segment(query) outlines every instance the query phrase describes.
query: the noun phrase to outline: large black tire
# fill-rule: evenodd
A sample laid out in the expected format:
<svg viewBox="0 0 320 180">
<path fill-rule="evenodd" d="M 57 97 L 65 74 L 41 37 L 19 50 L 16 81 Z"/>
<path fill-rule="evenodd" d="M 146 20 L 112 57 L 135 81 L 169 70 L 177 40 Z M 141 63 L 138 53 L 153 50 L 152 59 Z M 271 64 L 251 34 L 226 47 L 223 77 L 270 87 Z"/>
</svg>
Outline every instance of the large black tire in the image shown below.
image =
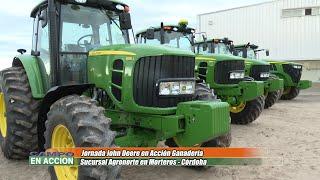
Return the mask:
<svg viewBox="0 0 320 180">
<path fill-rule="evenodd" d="M 199 83 L 196 85 L 196 89 L 195 93 L 194 100 L 213 101 L 217 101 L 217 99 L 212 90 L 209 88 L 203 83 Z M 231 139 L 231 134 L 229 131 L 229 133 L 213 139 L 207 142 L 202 143 L 201 146 L 202 147 L 229 147 L 231 143 L 232 137 Z M 178 146 L 174 140 L 175 139 L 171 138 L 165 141 L 165 145 L 166 145 L 170 147 L 178 147 Z"/>
<path fill-rule="evenodd" d="M 251 101 L 246 102 L 246 104 L 244 108 L 241 112 L 237 113 L 234 113 L 230 112 L 231 117 L 231 121 L 233 124 L 237 124 L 244 125 L 251 123 L 257 119 L 260 115 L 262 111 L 264 108 L 265 100 L 264 96 L 261 96 Z"/>
<path fill-rule="evenodd" d="M 264 108 L 267 109 L 273 106 L 278 100 L 280 96 L 281 92 L 279 89 L 278 91 L 270 92 L 269 91 L 265 99 L 265 104 Z"/>
<path fill-rule="evenodd" d="M 60 125 L 67 127 L 74 141 L 76 147 L 115 147 L 114 141 L 116 133 L 110 130 L 111 119 L 104 116 L 104 108 L 96 106 L 95 102 L 88 98 L 76 95 L 72 95 L 63 98 L 59 100 L 52 105 L 48 114 L 48 119 L 46 122 L 46 128 L 45 137 L 46 141 L 45 146 L 46 149 L 51 148 L 51 139 L 54 128 Z M 115 167 L 111 166 L 79 166 L 78 173 L 78 179 L 83 180 L 99 180 L 120 179 L 120 172 L 121 168 L 118 166 Z M 54 167 L 49 167 L 49 172 L 52 178 L 53 179 L 57 179 Z"/>
<path fill-rule="evenodd" d="M 217 98 L 214 94 L 213 90 L 209 88 L 206 84 L 202 83 L 198 83 L 196 84 L 195 93 L 193 99 L 196 100 L 210 101 L 214 101 L 218 99 Z"/>
<path fill-rule="evenodd" d="M 232 139 L 231 132 L 228 133 L 228 134 L 221 136 L 207 142 L 203 143 L 201 147 L 230 147 Z"/>
<path fill-rule="evenodd" d="M 38 151 L 38 142 L 37 125 L 39 105 L 39 101 L 33 98 L 31 93 L 31 89 L 29 83 L 28 78 L 25 71 L 22 67 L 12 67 L 1 71 L 0 76 L 0 91 L 3 93 L 5 102 L 6 112 L 7 130 L 6 137 L 0 136 L 1 148 L 3 152 L 5 157 L 9 159 L 25 159 L 29 156 L 30 152 Z"/>
<path fill-rule="evenodd" d="M 280 91 L 279 89 L 279 93 L 278 102 L 280 100 L 283 94 L 284 90 L 285 89 L 281 89 Z"/>
<path fill-rule="evenodd" d="M 295 98 L 299 95 L 300 91 L 300 89 L 296 87 L 288 87 L 290 88 L 288 93 L 287 94 L 283 94 L 281 97 L 282 100 L 291 100 Z"/>
</svg>

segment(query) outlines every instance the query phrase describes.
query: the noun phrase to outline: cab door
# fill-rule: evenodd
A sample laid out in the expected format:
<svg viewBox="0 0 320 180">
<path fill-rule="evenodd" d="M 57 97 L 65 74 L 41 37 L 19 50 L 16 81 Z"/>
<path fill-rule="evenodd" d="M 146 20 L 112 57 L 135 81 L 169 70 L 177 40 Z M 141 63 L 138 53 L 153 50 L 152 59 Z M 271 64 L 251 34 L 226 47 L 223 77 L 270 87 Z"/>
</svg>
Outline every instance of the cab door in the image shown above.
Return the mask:
<svg viewBox="0 0 320 180">
<path fill-rule="evenodd" d="M 35 56 L 37 59 L 39 67 L 41 73 L 42 81 L 44 86 L 44 90 L 47 91 L 51 86 L 50 87 L 51 83 L 50 62 L 50 58 L 49 39 L 49 28 L 47 18 L 47 8 L 40 10 L 39 11 L 34 19 L 33 34 L 33 39 L 31 55 Z"/>
</svg>

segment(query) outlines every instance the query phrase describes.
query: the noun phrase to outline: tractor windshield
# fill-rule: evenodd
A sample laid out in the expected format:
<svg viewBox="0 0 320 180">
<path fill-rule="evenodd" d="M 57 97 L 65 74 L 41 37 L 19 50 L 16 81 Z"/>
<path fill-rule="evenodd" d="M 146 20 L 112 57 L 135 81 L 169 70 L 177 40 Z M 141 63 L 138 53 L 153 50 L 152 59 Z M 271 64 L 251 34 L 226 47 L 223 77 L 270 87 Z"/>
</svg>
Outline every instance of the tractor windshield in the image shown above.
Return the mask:
<svg viewBox="0 0 320 180">
<path fill-rule="evenodd" d="M 217 54 L 231 54 L 231 53 L 230 49 L 228 45 L 224 43 L 214 43 L 214 52 Z"/>
<path fill-rule="evenodd" d="M 61 6 L 61 43 L 60 47 L 62 52 L 87 52 L 95 48 L 102 46 L 118 44 L 124 44 L 127 42 L 125 38 L 126 37 L 119 27 L 119 16 L 113 11 L 99 9 L 78 5 L 68 4 Z"/>
<path fill-rule="evenodd" d="M 138 37 L 138 42 L 141 43 L 145 44 L 158 45 L 162 44 L 165 45 L 172 47 L 178 48 L 190 51 L 193 51 L 192 46 L 192 33 L 187 33 L 178 31 L 170 30 L 165 30 L 163 36 L 163 43 L 161 43 L 161 33 L 159 29 L 158 31 L 154 31 L 154 37 L 153 39 L 149 39 L 145 36 L 140 35 L 139 39 Z"/>
<path fill-rule="evenodd" d="M 198 49 L 198 53 L 203 54 L 231 54 L 231 52 L 230 48 L 227 44 L 223 43 L 208 43 L 208 49 L 207 47 L 204 51 L 204 48 L 200 47 Z M 200 46 L 203 46 L 203 43 L 201 43 Z"/>
<path fill-rule="evenodd" d="M 257 59 L 257 57 L 256 53 L 253 49 L 249 48 L 247 48 L 247 57 L 244 57 L 244 52 L 243 54 L 244 49 L 240 49 L 236 50 L 237 52 L 236 56 L 237 54 L 237 56 L 246 58 L 251 59 Z"/>
<path fill-rule="evenodd" d="M 249 48 L 247 50 L 247 58 L 252 59 L 256 59 L 256 53 L 253 49 Z"/>
</svg>

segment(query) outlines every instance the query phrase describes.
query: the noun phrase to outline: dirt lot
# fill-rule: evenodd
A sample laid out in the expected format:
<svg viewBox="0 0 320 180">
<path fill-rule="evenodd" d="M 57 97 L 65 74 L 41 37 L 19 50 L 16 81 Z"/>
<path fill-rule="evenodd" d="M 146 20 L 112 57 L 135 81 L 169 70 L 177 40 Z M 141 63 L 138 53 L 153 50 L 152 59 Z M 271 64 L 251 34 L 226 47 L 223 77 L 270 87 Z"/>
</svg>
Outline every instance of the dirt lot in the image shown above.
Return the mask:
<svg viewBox="0 0 320 180">
<path fill-rule="evenodd" d="M 273 157 L 278 160 L 269 162 L 261 166 L 216 167 L 202 171 L 181 167 L 127 167 L 123 169 L 122 179 L 140 180 L 155 179 L 177 179 L 181 180 L 190 179 L 225 179 L 229 180 L 244 179 L 266 179 L 270 180 L 275 179 L 313 179 L 315 180 L 320 178 L 320 86 L 316 84 L 316 88 L 305 91 L 296 99 L 292 101 L 281 101 L 269 110 L 265 110 L 260 118 L 255 122 L 248 126 L 232 126 L 233 141 L 232 147 L 260 147 L 268 151 L 268 157 Z M 43 179 L 50 179 L 48 175 L 45 167 L 30 167 L 26 161 L 9 161 L 3 158 L 3 156 L 0 152 L 0 180 L 15 180 L 26 179 L 30 180 Z"/>
</svg>

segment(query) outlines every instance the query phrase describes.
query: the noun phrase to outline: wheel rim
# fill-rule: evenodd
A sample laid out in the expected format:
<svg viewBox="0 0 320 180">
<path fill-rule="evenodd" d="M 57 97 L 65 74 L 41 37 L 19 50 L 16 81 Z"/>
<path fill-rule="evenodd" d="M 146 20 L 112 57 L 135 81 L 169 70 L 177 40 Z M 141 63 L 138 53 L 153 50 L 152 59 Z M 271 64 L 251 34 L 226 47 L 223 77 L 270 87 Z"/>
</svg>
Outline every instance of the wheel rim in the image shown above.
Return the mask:
<svg viewBox="0 0 320 180">
<path fill-rule="evenodd" d="M 66 126 L 60 124 L 54 128 L 54 130 L 52 134 L 51 144 L 51 148 L 55 149 L 59 151 L 63 148 L 74 148 L 75 146 L 75 144 L 71 134 L 69 131 Z M 60 179 L 77 180 L 78 176 L 78 167 L 74 166 L 54 166 L 55 173 L 57 177 L 57 179 Z"/>
<path fill-rule="evenodd" d="M 239 105 L 235 106 L 230 106 L 230 112 L 235 113 L 239 113 L 243 111 L 246 105 L 246 103 L 244 102 L 240 103 Z"/>
<path fill-rule="evenodd" d="M 7 133 L 7 125 L 6 110 L 4 95 L 1 91 L 0 94 L 0 129 L 2 137 L 6 137 Z"/>
</svg>

